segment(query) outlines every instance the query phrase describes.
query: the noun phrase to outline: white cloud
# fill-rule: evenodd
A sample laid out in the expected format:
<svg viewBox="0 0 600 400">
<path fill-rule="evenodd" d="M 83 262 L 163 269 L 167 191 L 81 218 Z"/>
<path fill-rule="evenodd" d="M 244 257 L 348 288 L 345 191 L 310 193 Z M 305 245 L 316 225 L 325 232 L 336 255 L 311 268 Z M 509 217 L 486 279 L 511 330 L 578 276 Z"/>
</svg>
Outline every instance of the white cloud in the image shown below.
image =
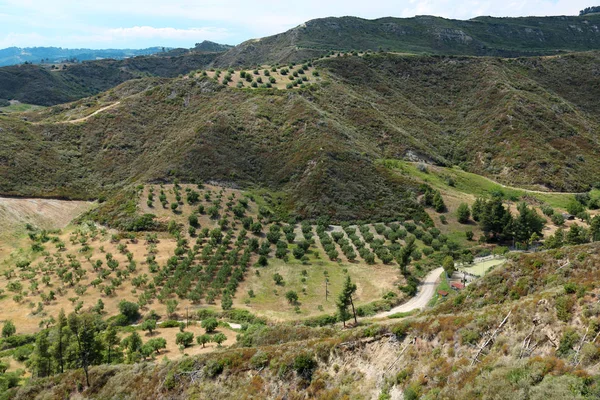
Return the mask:
<svg viewBox="0 0 600 400">
<path fill-rule="evenodd" d="M 137 39 L 154 39 L 177 40 L 196 40 L 200 39 L 215 40 L 225 39 L 230 35 L 227 30 L 223 28 L 207 27 L 198 28 L 180 29 L 169 27 L 161 28 L 157 28 L 149 26 L 136 26 L 128 28 L 116 28 L 108 29 L 103 35 L 99 35 L 98 38 L 113 40 L 126 39 L 126 40 Z"/>
<path fill-rule="evenodd" d="M 0 36 L 0 48 L 15 46 L 25 47 L 36 46 L 51 46 L 66 42 L 70 43 L 70 46 L 95 47 L 102 46 L 123 47 L 122 44 L 133 43 L 140 41 L 148 41 L 155 44 L 179 42 L 192 43 L 203 40 L 220 41 L 226 40 L 231 34 L 224 28 L 207 27 L 184 29 L 179 29 L 170 27 L 158 28 L 147 26 L 126 27 L 105 29 L 92 29 L 90 34 L 78 34 L 66 36 L 55 36 L 41 35 L 37 33 L 8 33 L 5 37 Z"/>
<path fill-rule="evenodd" d="M 0 48 L 13 47 L 11 46 L 23 47 L 44 46 L 47 38 L 37 33 L 16 33 L 12 32 L 0 37 Z"/>
</svg>

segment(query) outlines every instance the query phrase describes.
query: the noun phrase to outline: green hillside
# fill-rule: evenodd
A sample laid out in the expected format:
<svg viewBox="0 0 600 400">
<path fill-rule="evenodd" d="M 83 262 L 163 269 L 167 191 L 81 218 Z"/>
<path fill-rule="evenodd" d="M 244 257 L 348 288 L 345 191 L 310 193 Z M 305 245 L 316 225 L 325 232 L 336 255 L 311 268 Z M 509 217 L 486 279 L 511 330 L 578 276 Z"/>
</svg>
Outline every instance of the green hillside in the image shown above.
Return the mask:
<svg viewBox="0 0 600 400">
<path fill-rule="evenodd" d="M 119 399 L 464 400 L 600 399 L 600 58 L 600 15 L 590 6 L 578 16 L 503 18 L 480 17 L 465 21 L 431 17 L 363 19 L 352 17 L 315 19 L 281 34 L 230 46 L 203 40 L 191 49 L 177 48 L 152 56 L 47 65 L 14 65 L 0 70 L 0 400 Z M 176 33 L 166 27 L 166 34 L 180 36 L 214 29 L 193 28 Z"/>
<path fill-rule="evenodd" d="M 0 99 L 18 100 L 25 103 L 48 106 L 73 101 L 102 92 L 129 80 L 147 76 L 174 77 L 200 68 L 204 68 L 214 60 L 218 53 L 199 52 L 176 56 L 143 56 L 122 60 L 111 60 L 89 61 L 73 64 L 41 65 L 17 65 L 0 68 Z"/>
<path fill-rule="evenodd" d="M 599 53 L 584 53 L 565 56 L 508 60 L 492 58 L 406 56 L 387 54 L 335 57 L 314 63 L 321 79 L 298 89 L 240 89 L 225 86 L 201 74 L 174 79 L 143 79 L 131 81 L 99 96 L 18 116 L 14 114 L 0 118 L 5 144 L 1 150 L 0 192 L 23 196 L 52 196 L 89 199 L 141 182 L 180 180 L 190 182 L 214 180 L 247 187 L 255 186 L 283 192 L 278 208 L 306 217 L 325 215 L 338 219 L 392 218 L 413 210 L 417 184 L 377 163 L 379 159 L 423 160 L 447 166 L 460 165 L 464 170 L 492 177 L 502 183 L 535 189 L 585 192 L 596 184 L 599 170 L 596 105 L 594 98 L 599 79 L 592 72 Z M 572 82 L 586 80 L 576 96 Z"/>
<path fill-rule="evenodd" d="M 269 63 L 298 61 L 335 51 L 373 51 L 384 50 L 393 52 L 514 57 L 557 53 L 567 51 L 580 51 L 600 49 L 600 35 L 597 28 L 600 18 L 597 13 L 581 16 L 565 16 L 509 18 L 479 17 L 469 20 L 453 20 L 430 16 L 417 16 L 413 18 L 381 18 L 372 20 L 350 17 L 313 19 L 284 33 L 260 39 L 247 41 L 232 49 L 217 60 L 218 65 L 250 65 Z"/>
</svg>

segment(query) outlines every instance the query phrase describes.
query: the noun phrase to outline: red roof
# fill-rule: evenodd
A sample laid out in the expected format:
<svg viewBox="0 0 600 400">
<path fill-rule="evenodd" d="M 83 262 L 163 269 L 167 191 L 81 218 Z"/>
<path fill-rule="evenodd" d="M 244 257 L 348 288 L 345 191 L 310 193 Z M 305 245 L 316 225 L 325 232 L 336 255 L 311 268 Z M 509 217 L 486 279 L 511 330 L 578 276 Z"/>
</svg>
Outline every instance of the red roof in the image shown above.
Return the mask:
<svg viewBox="0 0 600 400">
<path fill-rule="evenodd" d="M 458 289 L 464 289 L 465 287 L 465 285 L 459 282 L 453 282 L 452 284 L 451 282 L 451 287 Z"/>
<path fill-rule="evenodd" d="M 438 290 L 438 294 L 443 297 L 446 297 L 448 294 L 448 292 L 443 290 Z"/>
</svg>

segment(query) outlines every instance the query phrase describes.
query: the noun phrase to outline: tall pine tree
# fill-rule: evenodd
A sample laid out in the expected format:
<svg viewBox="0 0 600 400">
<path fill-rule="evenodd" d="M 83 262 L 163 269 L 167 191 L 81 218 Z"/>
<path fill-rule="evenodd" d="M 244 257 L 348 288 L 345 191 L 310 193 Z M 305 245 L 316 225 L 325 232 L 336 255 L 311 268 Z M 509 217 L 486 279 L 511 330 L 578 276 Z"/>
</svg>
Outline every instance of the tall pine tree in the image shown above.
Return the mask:
<svg viewBox="0 0 600 400">
<path fill-rule="evenodd" d="M 340 317 L 342 320 L 344 328 L 346 326 L 345 321 L 350 318 L 350 314 L 348 311 L 348 307 L 351 306 L 352 310 L 352 314 L 354 318 L 355 323 L 357 323 L 356 311 L 353 302 L 353 296 L 357 289 L 356 284 L 352 283 L 349 275 L 347 275 L 341 292 L 338 298 L 337 305 Z"/>
</svg>

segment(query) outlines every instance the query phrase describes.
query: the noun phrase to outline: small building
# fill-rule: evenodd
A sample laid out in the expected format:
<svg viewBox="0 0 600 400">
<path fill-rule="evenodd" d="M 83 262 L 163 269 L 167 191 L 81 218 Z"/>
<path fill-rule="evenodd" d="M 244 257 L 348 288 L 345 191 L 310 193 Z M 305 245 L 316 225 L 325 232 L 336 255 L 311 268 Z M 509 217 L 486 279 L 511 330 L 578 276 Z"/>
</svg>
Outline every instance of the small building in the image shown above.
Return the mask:
<svg viewBox="0 0 600 400">
<path fill-rule="evenodd" d="M 567 213 L 563 213 L 562 215 L 565 220 L 575 220 L 575 216 L 571 214 Z"/>
<path fill-rule="evenodd" d="M 451 284 L 451 288 L 455 290 L 461 290 L 465 288 L 465 285 L 463 283 L 457 282 L 452 282 Z"/>
<path fill-rule="evenodd" d="M 442 290 L 438 290 L 438 292 L 437 292 L 439 296 L 444 297 L 448 296 L 449 293 L 446 291 Z"/>
</svg>

